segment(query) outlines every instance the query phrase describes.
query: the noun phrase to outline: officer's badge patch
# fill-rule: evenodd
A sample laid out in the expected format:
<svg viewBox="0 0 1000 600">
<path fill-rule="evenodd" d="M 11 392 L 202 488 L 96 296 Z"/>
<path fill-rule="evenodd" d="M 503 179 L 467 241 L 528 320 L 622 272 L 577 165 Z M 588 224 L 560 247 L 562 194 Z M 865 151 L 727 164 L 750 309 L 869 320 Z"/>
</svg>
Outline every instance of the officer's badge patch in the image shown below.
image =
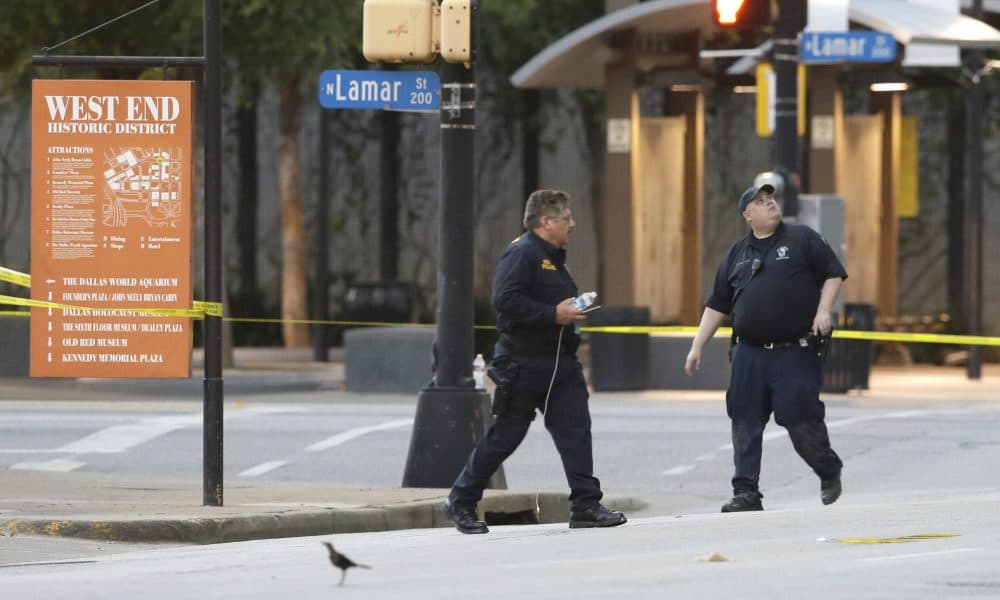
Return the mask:
<svg viewBox="0 0 1000 600">
<path fill-rule="evenodd" d="M 543 258 L 541 264 L 541 268 L 544 270 L 557 270 L 557 267 L 547 258 Z"/>
<path fill-rule="evenodd" d="M 777 248 L 777 260 L 785 260 L 791 258 L 788 254 L 788 250 L 789 250 L 787 246 L 781 246 Z"/>
</svg>

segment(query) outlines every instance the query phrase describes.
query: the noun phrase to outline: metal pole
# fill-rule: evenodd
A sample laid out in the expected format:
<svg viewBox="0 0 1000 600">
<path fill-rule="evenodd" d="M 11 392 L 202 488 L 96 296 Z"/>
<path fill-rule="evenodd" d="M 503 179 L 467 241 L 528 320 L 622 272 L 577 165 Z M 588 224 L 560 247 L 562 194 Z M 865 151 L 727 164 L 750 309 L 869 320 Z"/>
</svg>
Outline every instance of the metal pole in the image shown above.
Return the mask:
<svg viewBox="0 0 1000 600">
<path fill-rule="evenodd" d="M 210 302 L 222 303 L 222 225 L 221 192 L 221 25 L 220 0 L 203 0 L 204 78 L 205 140 L 204 144 L 205 196 L 205 300 Z M 204 322 L 203 492 L 203 503 L 207 506 L 223 506 L 223 388 L 222 365 L 222 318 L 206 315 Z"/>
<path fill-rule="evenodd" d="M 967 97 L 968 108 L 967 115 L 968 163 L 967 167 L 968 181 L 968 229 L 968 248 L 967 259 L 969 283 L 968 288 L 969 297 L 968 301 L 969 331 L 971 335 L 978 336 L 983 334 L 982 312 L 983 248 L 982 230 L 983 204 L 982 184 L 983 176 L 983 126 L 984 90 L 980 73 L 984 63 L 983 51 L 977 49 L 970 53 L 968 61 L 969 70 L 974 74 L 971 87 Z M 976 380 L 981 379 L 981 365 L 982 359 L 980 346 L 968 346 L 967 379 Z M 979 20 L 983 17 L 982 0 L 975 0 L 973 6 L 973 16 Z"/>
<path fill-rule="evenodd" d="M 315 237 L 316 255 L 314 265 L 315 295 L 315 319 L 321 321 L 329 320 L 329 249 L 330 245 L 329 222 L 329 165 L 330 161 L 329 124 L 329 110 L 321 109 L 319 117 L 319 187 L 315 225 Z M 328 325 L 317 323 L 313 329 L 313 357 L 315 361 L 329 362 Z"/>
<path fill-rule="evenodd" d="M 473 270 L 475 91 L 475 67 L 445 63 L 441 70 L 442 93 L 441 110 L 441 184 L 438 289 L 437 342 L 438 355 L 436 377 L 419 395 L 411 440 L 402 483 L 403 487 L 451 487 L 472 449 L 489 425 L 489 398 L 485 391 L 476 389 L 472 375 L 474 313 L 472 288 Z M 491 480 L 491 487 L 506 487 L 502 467 Z M 472 3 L 474 49 L 477 45 L 475 27 L 479 3 Z"/>
<path fill-rule="evenodd" d="M 446 63 L 442 69 L 441 150 L 441 187 L 438 296 L 438 359 L 437 386 L 446 388 L 471 387 L 471 359 L 473 347 L 473 307 L 472 286 L 473 264 L 474 133 L 475 99 L 474 69 Z"/>
<path fill-rule="evenodd" d="M 797 217 L 798 207 L 799 157 L 797 126 L 798 116 L 797 96 L 797 72 L 799 59 L 798 36 L 803 26 L 804 14 L 802 0 L 778 0 L 779 12 L 776 22 L 773 43 L 773 57 L 776 82 L 775 115 L 775 128 L 772 155 L 774 170 L 784 175 L 784 190 L 783 213 L 789 217 Z"/>
</svg>

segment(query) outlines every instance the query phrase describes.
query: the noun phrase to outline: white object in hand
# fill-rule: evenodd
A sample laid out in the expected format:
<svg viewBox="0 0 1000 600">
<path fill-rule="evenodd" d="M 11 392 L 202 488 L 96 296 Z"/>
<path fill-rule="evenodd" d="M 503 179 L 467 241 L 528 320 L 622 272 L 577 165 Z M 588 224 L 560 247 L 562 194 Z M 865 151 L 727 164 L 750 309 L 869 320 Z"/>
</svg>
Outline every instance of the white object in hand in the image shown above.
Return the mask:
<svg viewBox="0 0 1000 600">
<path fill-rule="evenodd" d="M 476 389 L 485 389 L 485 377 L 486 367 L 484 358 L 481 353 L 477 354 L 473 362 L 473 377 Z"/>
<path fill-rule="evenodd" d="M 590 292 L 585 292 L 574 299 L 574 306 L 579 310 L 584 310 L 593 304 L 597 296 L 596 292 L 592 291 Z"/>
</svg>

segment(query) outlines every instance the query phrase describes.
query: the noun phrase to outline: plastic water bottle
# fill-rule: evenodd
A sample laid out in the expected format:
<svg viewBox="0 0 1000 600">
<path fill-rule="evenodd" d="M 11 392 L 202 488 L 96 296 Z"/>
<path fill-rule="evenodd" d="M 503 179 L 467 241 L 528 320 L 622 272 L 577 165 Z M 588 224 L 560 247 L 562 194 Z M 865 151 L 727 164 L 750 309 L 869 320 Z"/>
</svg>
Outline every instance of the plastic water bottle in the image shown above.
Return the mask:
<svg viewBox="0 0 1000 600">
<path fill-rule="evenodd" d="M 483 356 L 480 352 L 474 359 L 472 366 L 473 377 L 476 389 L 485 389 L 485 380 L 486 364 Z"/>
<path fill-rule="evenodd" d="M 598 294 L 594 291 L 586 292 L 575 298 L 574 305 L 578 310 L 584 310 L 592 305 Z"/>
</svg>

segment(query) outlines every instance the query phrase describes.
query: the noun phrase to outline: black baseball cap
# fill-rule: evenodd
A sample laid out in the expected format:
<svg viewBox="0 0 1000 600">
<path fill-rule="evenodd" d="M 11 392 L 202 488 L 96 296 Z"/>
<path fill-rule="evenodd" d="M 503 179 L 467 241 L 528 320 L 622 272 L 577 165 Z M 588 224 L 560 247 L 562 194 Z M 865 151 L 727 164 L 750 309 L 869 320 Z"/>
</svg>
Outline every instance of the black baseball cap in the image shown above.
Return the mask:
<svg viewBox="0 0 1000 600">
<path fill-rule="evenodd" d="M 769 184 L 764 184 L 758 187 L 754 186 L 748 187 L 741 195 L 738 202 L 738 210 L 739 214 L 742 214 L 751 201 L 762 191 L 772 195 L 775 191 L 775 188 Z"/>
</svg>

